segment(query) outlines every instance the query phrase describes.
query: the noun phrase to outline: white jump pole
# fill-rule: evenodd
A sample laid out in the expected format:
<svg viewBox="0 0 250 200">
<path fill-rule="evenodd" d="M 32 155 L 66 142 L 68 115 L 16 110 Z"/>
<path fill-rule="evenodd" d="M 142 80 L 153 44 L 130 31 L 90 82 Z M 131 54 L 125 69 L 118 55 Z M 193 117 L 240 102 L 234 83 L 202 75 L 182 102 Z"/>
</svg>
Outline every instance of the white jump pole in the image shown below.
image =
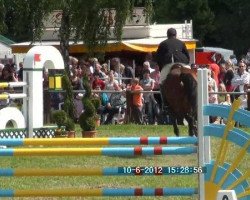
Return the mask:
<svg viewBox="0 0 250 200">
<path fill-rule="evenodd" d="M 9 99 L 18 99 L 25 98 L 28 96 L 26 94 L 22 93 L 18 94 L 20 93 L 12 94 L 7 93 L 5 94 L 0 94 L 0 99 L 4 100 Z"/>
<path fill-rule="evenodd" d="M 15 87 L 22 87 L 27 85 L 27 83 L 25 82 L 4 82 L 0 83 L 0 88 Z"/>
</svg>

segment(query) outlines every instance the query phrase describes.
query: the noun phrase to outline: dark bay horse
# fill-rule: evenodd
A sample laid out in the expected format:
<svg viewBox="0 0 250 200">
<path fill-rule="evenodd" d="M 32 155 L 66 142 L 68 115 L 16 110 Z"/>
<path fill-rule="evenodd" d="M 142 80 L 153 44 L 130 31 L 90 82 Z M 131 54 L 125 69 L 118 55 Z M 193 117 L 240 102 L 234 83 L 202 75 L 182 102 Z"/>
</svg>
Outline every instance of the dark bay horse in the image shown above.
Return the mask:
<svg viewBox="0 0 250 200">
<path fill-rule="evenodd" d="M 189 136 L 193 136 L 193 135 L 197 136 L 197 129 L 196 125 L 197 121 L 197 70 L 191 69 L 186 68 L 179 64 L 173 64 L 166 78 L 162 83 L 161 90 L 163 99 L 166 103 L 167 109 L 173 124 L 175 136 L 179 136 L 179 130 L 177 124 L 177 119 L 183 119 L 185 118 L 188 123 L 188 128 Z"/>
</svg>

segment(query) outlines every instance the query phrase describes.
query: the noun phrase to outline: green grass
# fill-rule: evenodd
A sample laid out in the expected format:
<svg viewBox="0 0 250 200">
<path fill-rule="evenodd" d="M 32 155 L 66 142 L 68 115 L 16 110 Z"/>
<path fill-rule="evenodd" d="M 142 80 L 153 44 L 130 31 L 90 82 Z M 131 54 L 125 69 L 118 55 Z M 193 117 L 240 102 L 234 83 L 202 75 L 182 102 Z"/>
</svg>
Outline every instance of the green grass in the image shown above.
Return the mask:
<svg viewBox="0 0 250 200">
<path fill-rule="evenodd" d="M 114 188 L 119 187 L 197 187 L 198 175 L 186 176 L 177 176 L 172 176 L 119 176 L 100 177 L 96 176 L 92 177 L 88 176 L 82 177 L 17 177 L 13 178 L 0 177 L 0 189 L 6 189 L 12 188 L 19 189 L 36 189 L 71 188 L 97 188 L 110 187 Z M 184 166 L 188 165 L 193 166 L 198 166 L 197 159 L 197 155 L 190 155 L 186 156 L 152 156 L 134 157 L 136 158 L 128 157 L 94 156 L 75 156 L 31 157 L 1 157 L 0 167 L 5 168 L 9 167 L 16 168 L 73 168 L 89 167 L 132 166 L 164 166 L 177 165 Z M 98 130 L 98 137 L 111 137 L 134 136 L 174 136 L 171 126 L 153 126 L 123 125 L 114 125 L 110 126 L 101 126 Z M 195 197 L 158 197 L 137 197 L 137 199 L 147 200 L 160 199 L 183 200 L 198 199 L 196 195 Z M 135 199 L 135 197 L 116 197 L 112 198 L 108 197 L 89 197 L 84 199 L 88 200 L 101 199 L 106 199 L 122 200 Z M 246 157 L 241 168 L 243 171 L 249 168 L 249 157 Z M 213 147 L 217 147 L 220 141 L 221 140 L 213 139 L 212 142 Z M 186 127 L 181 127 L 181 132 L 183 136 L 187 136 L 187 131 Z M 229 160 L 236 156 L 237 152 L 235 151 L 227 157 Z M 15 198 L 18 199 L 59 199 L 57 198 Z M 218 148 L 212 148 L 212 155 L 216 156 Z M 81 137 L 81 130 L 77 126 L 78 137 Z M 79 198 L 59 198 L 62 199 L 81 199 Z M 236 147 L 230 146 L 231 150 Z"/>
</svg>

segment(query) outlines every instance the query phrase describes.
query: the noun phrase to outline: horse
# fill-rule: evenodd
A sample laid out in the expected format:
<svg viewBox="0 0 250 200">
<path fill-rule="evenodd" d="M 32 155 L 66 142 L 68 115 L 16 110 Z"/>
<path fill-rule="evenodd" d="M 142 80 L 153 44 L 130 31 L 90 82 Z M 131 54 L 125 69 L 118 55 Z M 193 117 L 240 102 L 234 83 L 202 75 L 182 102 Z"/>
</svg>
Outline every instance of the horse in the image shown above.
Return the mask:
<svg viewBox="0 0 250 200">
<path fill-rule="evenodd" d="M 185 118 L 188 123 L 188 130 L 189 136 L 197 136 L 197 77 L 197 70 L 183 67 L 181 64 L 173 64 L 168 74 L 165 79 L 162 83 L 161 88 L 162 98 L 167 108 L 167 110 L 173 125 L 175 135 L 179 137 L 179 130 L 177 124 L 177 120 Z"/>
</svg>

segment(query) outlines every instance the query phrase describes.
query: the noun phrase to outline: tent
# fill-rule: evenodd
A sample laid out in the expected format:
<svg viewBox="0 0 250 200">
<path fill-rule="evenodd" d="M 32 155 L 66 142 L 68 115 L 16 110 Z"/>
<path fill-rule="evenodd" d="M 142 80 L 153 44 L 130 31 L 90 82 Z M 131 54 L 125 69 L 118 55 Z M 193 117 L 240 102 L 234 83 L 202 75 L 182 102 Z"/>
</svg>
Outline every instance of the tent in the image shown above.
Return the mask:
<svg viewBox="0 0 250 200">
<path fill-rule="evenodd" d="M 123 51 L 127 51 L 146 52 L 144 53 L 150 52 L 154 52 L 157 50 L 159 43 L 168 38 L 145 38 L 141 39 L 123 40 L 121 42 L 115 41 L 108 41 L 107 45 L 105 47 L 101 48 L 97 48 L 97 51 L 112 52 Z M 43 42 L 38 42 L 32 43 L 28 42 L 18 43 L 11 45 L 12 51 L 14 53 L 27 53 L 29 49 L 33 47 L 33 46 L 42 45 L 46 46 L 50 45 L 59 48 L 60 43 L 58 42 L 60 41 L 41 41 Z M 72 40 L 70 43 L 70 47 L 69 49 L 70 53 L 85 53 L 88 51 L 87 50 L 86 46 L 82 43 L 74 43 Z M 184 41 L 186 45 L 188 50 L 194 50 L 196 47 L 196 40 L 182 40 Z"/>
<path fill-rule="evenodd" d="M 231 57 L 230 56 L 234 54 L 234 51 L 229 49 L 227 49 L 216 47 L 199 47 L 201 48 L 196 48 L 196 52 L 208 52 L 217 53 L 221 54 L 224 58 L 226 60 L 227 60 Z M 197 62 L 197 59 L 196 60 Z"/>
</svg>

